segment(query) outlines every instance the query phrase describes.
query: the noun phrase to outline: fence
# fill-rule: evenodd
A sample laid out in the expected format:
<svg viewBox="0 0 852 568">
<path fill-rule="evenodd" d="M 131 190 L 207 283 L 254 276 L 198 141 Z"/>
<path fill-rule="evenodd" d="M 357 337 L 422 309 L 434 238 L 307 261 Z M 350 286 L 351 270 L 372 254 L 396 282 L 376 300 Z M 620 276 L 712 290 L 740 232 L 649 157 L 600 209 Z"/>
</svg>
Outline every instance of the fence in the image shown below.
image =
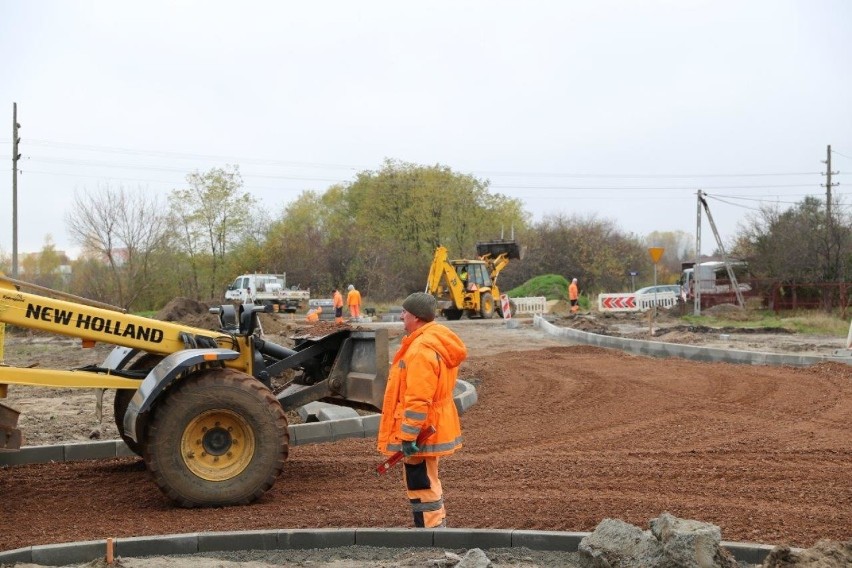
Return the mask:
<svg viewBox="0 0 852 568">
<path fill-rule="evenodd" d="M 638 312 L 647 310 L 651 308 L 655 305 L 655 300 L 657 307 L 669 308 L 677 305 L 680 297 L 673 292 L 661 292 L 656 294 L 644 294 L 638 296 L 632 293 L 624 293 L 602 294 L 598 295 L 598 310 L 602 312 Z"/>
<path fill-rule="evenodd" d="M 514 305 L 514 310 L 513 315 L 518 314 L 524 314 L 543 315 L 547 310 L 546 297 L 523 297 L 521 298 L 511 298 L 511 301 Z"/>
</svg>

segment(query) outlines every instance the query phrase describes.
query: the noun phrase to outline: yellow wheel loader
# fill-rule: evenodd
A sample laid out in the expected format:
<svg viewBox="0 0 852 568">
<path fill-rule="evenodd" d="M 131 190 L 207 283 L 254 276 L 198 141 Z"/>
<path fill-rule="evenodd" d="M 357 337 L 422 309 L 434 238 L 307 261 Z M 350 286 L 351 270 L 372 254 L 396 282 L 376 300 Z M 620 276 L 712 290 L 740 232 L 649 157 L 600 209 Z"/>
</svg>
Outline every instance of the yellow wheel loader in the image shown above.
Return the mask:
<svg viewBox="0 0 852 568">
<path fill-rule="evenodd" d="M 522 248 L 514 240 L 497 240 L 477 243 L 477 258 L 449 260 L 447 248 L 441 246 L 437 246 L 430 269 L 426 291 L 435 296 L 442 314 L 447 320 L 459 320 L 464 313 L 471 317 L 492 318 L 496 313 L 502 317 L 499 288 L 497 282 L 499 274 L 511 259 L 520 259 L 522 255 Z"/>
<path fill-rule="evenodd" d="M 265 308 L 249 304 L 238 306 L 226 305 L 210 310 L 218 312 L 220 329 L 213 331 L 127 314 L 119 309 L 0 276 L 0 322 L 81 339 L 83 348 L 99 342 L 115 345 L 101 365 L 65 370 L 0 366 L 0 398 L 5 398 L 9 389 L 19 385 L 55 388 L 117 389 L 114 404 L 116 426 L 131 449 L 142 456 L 157 485 L 177 504 L 184 507 L 217 506 L 251 503 L 269 489 L 283 470 L 289 447 L 288 427 L 285 412 L 317 400 L 380 411 L 388 372 L 387 330 L 367 331 L 340 330 L 321 337 L 301 337 L 292 349 L 266 341 L 258 333 L 257 314 Z M 25 437 L 17 427 L 19 412 L 0 403 L 0 451 L 19 450 Z M 271 390 L 272 379 L 291 368 L 296 378 L 276 396 Z M 36 289 L 44 294 L 29 293 L 24 290 Z"/>
</svg>

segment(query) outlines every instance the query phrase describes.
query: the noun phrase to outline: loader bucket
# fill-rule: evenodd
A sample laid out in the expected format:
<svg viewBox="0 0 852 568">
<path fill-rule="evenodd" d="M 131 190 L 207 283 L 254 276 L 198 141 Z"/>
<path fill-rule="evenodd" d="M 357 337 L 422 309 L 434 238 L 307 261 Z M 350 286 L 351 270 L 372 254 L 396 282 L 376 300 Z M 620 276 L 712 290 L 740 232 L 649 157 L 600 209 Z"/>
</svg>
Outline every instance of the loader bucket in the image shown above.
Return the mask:
<svg viewBox="0 0 852 568">
<path fill-rule="evenodd" d="M 482 257 L 489 254 L 492 259 L 504 253 L 508 259 L 521 259 L 523 251 L 516 241 L 512 240 L 495 240 L 493 241 L 481 242 L 476 245 L 477 256 Z"/>
<path fill-rule="evenodd" d="M 20 450 L 22 442 L 22 436 L 21 432 L 17 427 L 19 412 L 5 405 L 0 404 L 0 452 Z"/>
<path fill-rule="evenodd" d="M 295 381 L 276 396 L 284 410 L 292 410 L 314 401 L 323 401 L 345 406 L 381 410 L 389 368 L 388 333 L 385 328 L 372 331 L 342 331 L 314 340 L 310 340 L 298 347 L 307 352 L 335 354 L 326 379 L 311 383 Z"/>
</svg>

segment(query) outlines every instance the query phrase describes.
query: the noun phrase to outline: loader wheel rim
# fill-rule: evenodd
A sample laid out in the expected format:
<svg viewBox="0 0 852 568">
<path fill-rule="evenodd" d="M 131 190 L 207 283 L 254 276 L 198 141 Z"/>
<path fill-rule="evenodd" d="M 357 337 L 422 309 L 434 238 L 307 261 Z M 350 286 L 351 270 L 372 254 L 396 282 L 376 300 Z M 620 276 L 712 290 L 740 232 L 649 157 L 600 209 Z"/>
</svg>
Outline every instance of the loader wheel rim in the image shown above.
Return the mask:
<svg viewBox="0 0 852 568">
<path fill-rule="evenodd" d="M 237 476 L 244 471 L 251 461 L 256 449 L 254 433 L 248 422 L 240 415 L 229 410 L 217 409 L 207 411 L 192 419 L 185 429 L 181 441 L 182 456 L 187 467 L 193 474 L 207 481 L 224 481 Z"/>
</svg>

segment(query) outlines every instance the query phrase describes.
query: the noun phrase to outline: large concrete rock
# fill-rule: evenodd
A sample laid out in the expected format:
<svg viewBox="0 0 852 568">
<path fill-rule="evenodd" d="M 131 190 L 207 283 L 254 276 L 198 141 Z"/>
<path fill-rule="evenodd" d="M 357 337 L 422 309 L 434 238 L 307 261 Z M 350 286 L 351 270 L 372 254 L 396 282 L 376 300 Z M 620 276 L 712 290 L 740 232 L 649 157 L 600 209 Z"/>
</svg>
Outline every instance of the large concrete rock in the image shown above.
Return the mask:
<svg viewBox="0 0 852 568">
<path fill-rule="evenodd" d="M 649 532 L 618 519 L 605 519 L 600 522 L 592 533 L 582 539 L 578 547 L 581 559 L 588 568 L 645 568 L 653 566 L 660 566 L 663 556 L 662 546 Z"/>
<path fill-rule="evenodd" d="M 692 520 L 685 520 L 677 518 L 667 513 L 663 513 L 660 517 L 650 520 L 650 526 L 652 535 L 663 544 L 663 551 L 665 558 L 675 566 L 686 568 L 737 567 L 737 563 L 727 551 L 720 547 L 721 537 L 721 531 L 719 527 L 708 523 Z"/>
<path fill-rule="evenodd" d="M 589 568 L 736 568 L 738 564 L 731 554 L 720 546 L 721 530 L 712 524 L 696 521 L 679 519 L 665 512 L 661 517 L 650 520 L 651 531 L 645 531 L 624 521 L 613 519 L 604 519 L 589 536 L 583 538 L 578 547 L 582 564 Z"/>
</svg>

